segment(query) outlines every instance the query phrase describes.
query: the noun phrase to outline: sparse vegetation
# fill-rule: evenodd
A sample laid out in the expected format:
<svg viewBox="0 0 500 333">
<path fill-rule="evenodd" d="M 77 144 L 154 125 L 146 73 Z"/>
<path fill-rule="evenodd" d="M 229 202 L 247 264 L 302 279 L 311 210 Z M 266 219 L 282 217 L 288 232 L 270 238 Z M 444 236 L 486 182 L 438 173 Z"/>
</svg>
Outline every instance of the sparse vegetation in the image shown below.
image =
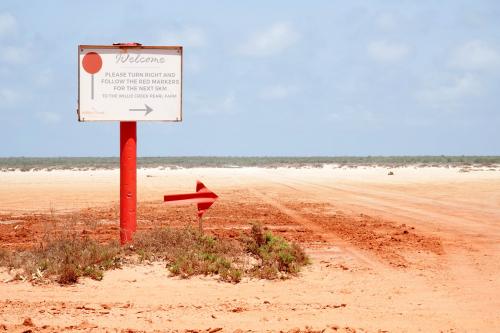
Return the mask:
<svg viewBox="0 0 500 333">
<path fill-rule="evenodd" d="M 335 164 L 343 166 L 372 166 L 377 165 L 381 166 L 394 167 L 410 165 L 427 166 L 487 166 L 500 165 L 500 156 L 443 156 L 341 156 L 281 157 L 229 157 L 207 156 L 179 157 L 138 157 L 138 168 L 154 168 L 158 167 L 171 168 L 215 167 L 321 167 L 325 164 Z M 114 169 L 119 167 L 119 157 L 61 157 L 45 158 L 23 157 L 0 158 L 0 171 L 11 171 L 18 170 L 22 171 L 39 170 L 65 170 L 76 169 L 81 170 Z"/>
<path fill-rule="evenodd" d="M 98 280 L 102 279 L 103 275 L 103 271 L 119 267 L 121 263 L 119 255 L 121 250 L 117 243 L 101 244 L 89 238 L 66 234 L 30 250 L 19 252 L 9 252 L 4 249 L 0 255 L 0 265 L 8 267 L 17 271 L 16 277 L 19 279 L 30 280 L 44 280 L 55 277 L 60 284 L 69 284 L 77 282 L 78 278 L 82 276 L 86 276 Z"/>
<path fill-rule="evenodd" d="M 243 274 L 241 263 L 243 251 L 240 242 L 234 240 L 216 239 L 209 235 L 204 235 L 191 228 L 179 229 L 167 229 L 138 233 L 131 247 L 131 251 L 138 253 L 140 261 L 149 260 L 147 261 L 165 260 L 167 267 L 172 274 L 185 278 L 195 275 L 217 275 L 223 280 L 229 282 L 239 282 Z"/>
<path fill-rule="evenodd" d="M 124 262 L 133 263 L 140 263 L 156 261 L 166 261 L 166 267 L 172 275 L 186 278 L 196 275 L 214 275 L 223 281 L 237 283 L 246 275 L 266 279 L 286 278 L 297 274 L 302 266 L 306 265 L 309 261 L 301 247 L 269 232 L 264 232 L 260 225 L 253 225 L 250 232 L 242 235 L 237 239 L 224 239 L 202 234 L 193 228 L 175 229 L 170 228 L 151 230 L 137 233 L 133 243 L 125 247 L 121 247 L 116 243 L 101 244 L 89 238 L 74 234 L 65 234 L 29 250 L 17 252 L 10 252 L 6 250 L 0 250 L 0 265 L 14 270 L 18 279 L 37 281 L 56 281 L 62 284 L 76 283 L 80 277 L 84 276 L 101 281 L 105 270 L 119 268 Z"/>
<path fill-rule="evenodd" d="M 208 235 L 203 235 L 191 228 L 183 229 L 166 229 L 158 230 L 153 234 L 149 232 L 137 235 L 133 245 L 133 251 L 139 254 L 140 260 L 153 260 L 164 259 L 167 263 L 167 267 L 173 275 L 177 275 L 186 278 L 193 275 L 218 275 L 223 280 L 229 282 L 239 282 L 245 274 L 256 277 L 267 279 L 286 278 L 299 272 L 301 267 L 308 264 L 309 260 L 302 248 L 297 244 L 288 242 L 284 239 L 274 235 L 270 231 L 264 232 L 261 226 L 257 224 L 253 224 L 249 234 L 245 234 L 237 240 L 217 239 Z"/>
</svg>

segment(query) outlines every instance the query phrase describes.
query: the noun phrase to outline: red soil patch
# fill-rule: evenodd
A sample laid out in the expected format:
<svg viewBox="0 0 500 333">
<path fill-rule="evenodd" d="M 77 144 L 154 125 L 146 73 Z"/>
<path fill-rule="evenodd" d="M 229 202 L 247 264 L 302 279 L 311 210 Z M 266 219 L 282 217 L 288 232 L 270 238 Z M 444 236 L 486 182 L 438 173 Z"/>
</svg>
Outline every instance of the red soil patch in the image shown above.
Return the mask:
<svg viewBox="0 0 500 333">
<path fill-rule="evenodd" d="M 269 203 L 246 201 L 220 202 L 211 209 L 204 221 L 205 231 L 215 236 L 232 238 L 236 237 L 253 222 L 263 223 L 267 228 L 289 240 L 301 243 L 326 242 L 318 230 L 331 234 L 361 249 L 372 252 L 380 258 L 395 266 L 405 267 L 409 264 L 404 257 L 404 252 L 430 252 L 438 255 L 443 253 L 442 245 L 438 238 L 419 233 L 414 227 L 361 214 L 357 216 L 350 216 L 332 211 L 332 207 L 328 204 L 320 203 L 287 202 L 286 207 L 298 213 L 314 226 L 310 229 Z M 4 248 L 21 249 L 36 245 L 53 235 L 64 232 L 75 232 L 105 242 L 119 239 L 119 207 L 116 205 L 111 207 L 86 208 L 72 213 L 44 214 L 0 215 L 0 246 Z M 198 223 L 194 206 L 168 206 L 160 202 L 142 202 L 137 206 L 138 231 L 161 227 L 182 227 L 190 224 L 195 227 Z"/>
</svg>

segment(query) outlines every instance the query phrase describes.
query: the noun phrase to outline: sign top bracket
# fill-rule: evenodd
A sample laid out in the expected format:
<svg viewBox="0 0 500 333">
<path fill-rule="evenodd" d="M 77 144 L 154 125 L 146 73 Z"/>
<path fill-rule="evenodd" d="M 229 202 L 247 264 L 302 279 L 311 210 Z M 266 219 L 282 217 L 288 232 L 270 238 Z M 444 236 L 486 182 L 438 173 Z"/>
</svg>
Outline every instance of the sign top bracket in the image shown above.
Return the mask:
<svg viewBox="0 0 500 333">
<path fill-rule="evenodd" d="M 142 45 L 141 43 L 133 42 L 129 42 L 125 43 L 113 43 L 114 46 L 123 47 L 141 47 Z"/>
</svg>

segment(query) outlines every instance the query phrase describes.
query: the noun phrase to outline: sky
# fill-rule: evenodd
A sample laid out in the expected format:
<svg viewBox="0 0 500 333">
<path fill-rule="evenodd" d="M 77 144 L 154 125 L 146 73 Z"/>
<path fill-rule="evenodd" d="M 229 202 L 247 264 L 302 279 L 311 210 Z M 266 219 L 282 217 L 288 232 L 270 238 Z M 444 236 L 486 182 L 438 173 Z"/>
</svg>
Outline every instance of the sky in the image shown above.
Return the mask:
<svg viewBox="0 0 500 333">
<path fill-rule="evenodd" d="M 119 156 L 119 124 L 115 122 L 77 122 L 77 45 L 82 44 L 110 44 L 118 42 L 139 42 L 145 45 L 182 45 L 184 49 L 183 94 L 183 123 L 138 123 L 138 156 L 197 156 L 202 155 L 263 156 L 416 155 L 500 155 L 500 1 L 403 1 L 117 1 L 31 1 L 1 0 L 0 8 L 0 156 Z"/>
</svg>

